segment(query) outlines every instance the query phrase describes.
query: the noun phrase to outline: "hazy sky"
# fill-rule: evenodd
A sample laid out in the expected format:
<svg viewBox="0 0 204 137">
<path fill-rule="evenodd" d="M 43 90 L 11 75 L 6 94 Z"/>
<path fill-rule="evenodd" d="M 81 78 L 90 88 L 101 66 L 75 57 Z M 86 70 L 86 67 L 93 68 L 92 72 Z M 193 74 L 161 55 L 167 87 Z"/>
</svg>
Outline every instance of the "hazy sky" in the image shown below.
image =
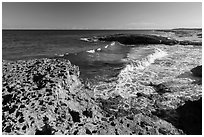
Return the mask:
<svg viewBox="0 0 204 137">
<path fill-rule="evenodd" d="M 142 3 L 137 2 L 129 3 L 104 3 L 106 2 L 100 3 L 97 2 L 93 3 L 88 2 L 84 3 L 78 3 L 80 2 L 72 3 L 69 2 L 65 3 L 53 3 L 55 2 L 47 3 L 18 3 L 4 2 L 2 6 L 2 22 L 3 28 L 37 28 L 68 29 L 126 29 L 163 28 L 193 27 L 202 27 L 202 3 L 176 3 L 178 2 L 170 3 L 152 3 L 148 2 Z"/>
</svg>

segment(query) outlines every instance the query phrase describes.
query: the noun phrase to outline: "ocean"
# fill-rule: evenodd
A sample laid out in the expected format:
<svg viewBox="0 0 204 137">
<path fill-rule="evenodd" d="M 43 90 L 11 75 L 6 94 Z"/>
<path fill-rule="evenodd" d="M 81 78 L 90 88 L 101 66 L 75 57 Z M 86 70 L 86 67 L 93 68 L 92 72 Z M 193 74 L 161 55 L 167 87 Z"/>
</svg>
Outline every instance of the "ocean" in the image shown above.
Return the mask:
<svg viewBox="0 0 204 137">
<path fill-rule="evenodd" d="M 2 58 L 5 60 L 23 60 L 43 58 L 65 58 L 71 61 L 72 64 L 79 66 L 81 74 L 81 78 L 84 80 L 103 80 L 118 75 L 120 70 L 123 68 L 125 63 L 120 60 L 126 58 L 132 47 L 123 46 L 118 43 L 104 42 L 99 41 L 91 42 L 87 42 L 86 38 L 109 35 L 114 34 L 149 34 L 156 33 L 152 30 L 3 30 L 2 34 Z M 104 52 L 92 53 L 93 49 L 104 49 L 104 47 L 108 47 L 109 44 L 111 46 Z"/>
<path fill-rule="evenodd" d="M 147 34 L 153 32 L 152 30 L 147 31 L 145 30 L 139 30 L 141 31 L 135 30 L 81 30 L 3 30 L 2 33 L 2 46 L 3 54 L 2 52 L 3 59 L 8 60 L 23 60 L 36 58 L 47 57 L 52 57 L 56 55 L 56 54 L 75 53 L 88 50 L 102 46 L 107 43 L 100 42 L 102 43 L 88 43 L 80 40 L 80 38 L 86 37 L 90 37 L 104 35 L 112 34 L 127 33 L 137 34 L 142 33 Z"/>
<path fill-rule="evenodd" d="M 116 34 L 130 34 L 161 35 L 167 37 L 173 37 L 171 32 L 148 30 L 3 30 L 2 35 L 2 58 L 5 60 L 23 60 L 45 58 L 61 58 L 70 60 L 72 64 L 77 65 L 80 71 L 80 77 L 84 82 L 97 83 L 102 81 L 106 81 L 106 82 L 120 78 L 120 75 L 124 74 L 124 70 L 129 72 L 132 69 L 136 67 L 143 68 L 148 65 L 161 56 L 162 58 L 166 53 L 160 49 L 169 45 L 161 45 L 158 50 L 158 45 L 141 44 L 133 45 L 124 45 L 118 42 L 108 42 L 95 40 L 94 38 L 99 37 Z M 135 61 L 140 61 L 140 63 L 135 63 Z"/>
<path fill-rule="evenodd" d="M 199 122 L 201 118 L 202 90 L 202 77 L 195 77 L 191 70 L 196 68 L 202 64 L 202 41 L 201 30 L 193 30 L 189 32 L 177 31 L 178 32 L 153 31 L 3 31 L 3 49 L 2 76 L 3 118 L 4 134 L 57 134 L 61 132 L 68 134 L 82 134 L 87 133 L 86 129 L 90 129 L 90 134 L 102 127 L 99 131 L 108 131 L 104 134 L 115 134 L 117 128 L 117 134 L 149 134 L 151 130 L 146 130 L 146 126 L 140 123 L 147 121 L 147 125 L 157 125 L 153 127 L 159 131 L 151 131 L 154 134 L 160 134 L 160 128 L 164 134 L 172 134 L 179 129 L 178 135 L 187 130 L 176 126 L 184 124 L 192 130 L 192 122 L 186 124 L 185 120 L 190 119 L 183 114 L 196 112 L 194 119 Z M 196 133 L 201 133 L 201 123 L 197 122 L 198 127 Z M 4 60 L 30 60 L 28 61 L 6 61 Z M 133 125 L 127 126 L 127 123 L 138 123 Z M 68 127 L 60 124 L 61 123 L 68 123 Z M 178 39 L 186 39 L 189 41 L 178 41 Z M 139 132 L 135 132 L 135 128 L 139 128 Z M 139 35 L 127 35 L 131 33 Z M 134 126 L 134 132 L 131 131 Z M 198 70 L 199 75 L 202 73 Z M 94 132 L 97 134 L 102 132 Z"/>
</svg>

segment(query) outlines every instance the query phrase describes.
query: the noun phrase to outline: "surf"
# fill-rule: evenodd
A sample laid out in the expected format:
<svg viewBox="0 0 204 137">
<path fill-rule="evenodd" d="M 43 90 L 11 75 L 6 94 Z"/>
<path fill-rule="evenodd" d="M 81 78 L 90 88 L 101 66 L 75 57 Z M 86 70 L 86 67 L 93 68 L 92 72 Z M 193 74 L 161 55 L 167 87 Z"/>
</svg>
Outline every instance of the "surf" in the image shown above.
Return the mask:
<svg viewBox="0 0 204 137">
<path fill-rule="evenodd" d="M 133 48 L 127 56 L 128 57 L 122 60 L 127 63 L 126 64 L 124 68 L 120 70 L 120 72 L 117 76 L 116 81 L 115 81 L 111 83 L 102 83 L 99 85 L 95 86 L 94 91 L 94 93 L 99 95 L 101 97 L 105 98 L 111 94 L 118 94 L 123 97 L 127 98 L 131 96 L 135 96 L 138 92 L 153 92 L 149 88 L 143 84 L 147 81 L 141 81 L 141 79 L 138 81 L 137 79 L 143 75 L 143 71 L 147 68 L 151 66 L 151 64 L 155 62 L 155 60 L 160 59 L 168 55 L 167 52 L 164 51 L 158 48 L 148 47 L 142 47 L 144 48 L 138 47 L 140 48 Z M 107 90 L 103 90 L 103 93 L 100 89 L 102 88 Z"/>
</svg>

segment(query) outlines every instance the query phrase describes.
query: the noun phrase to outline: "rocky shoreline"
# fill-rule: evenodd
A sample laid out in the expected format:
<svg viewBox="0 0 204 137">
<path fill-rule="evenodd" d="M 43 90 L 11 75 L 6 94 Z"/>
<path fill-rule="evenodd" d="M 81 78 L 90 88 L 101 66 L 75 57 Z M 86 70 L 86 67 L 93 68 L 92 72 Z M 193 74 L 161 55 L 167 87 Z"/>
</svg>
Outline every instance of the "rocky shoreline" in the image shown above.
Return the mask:
<svg viewBox="0 0 204 137">
<path fill-rule="evenodd" d="M 152 87 L 154 94 L 146 94 L 141 92 L 136 95 L 125 99 L 118 94 L 113 94 L 107 98 L 96 96 L 92 88 L 85 85 L 79 80 L 80 71 L 77 66 L 71 65 L 70 61 L 62 59 L 48 59 L 44 58 L 25 61 L 15 61 L 15 62 L 3 60 L 2 65 L 3 72 L 2 81 L 2 128 L 3 134 L 18 135 L 28 134 L 35 135 L 55 135 L 59 134 L 68 135 L 86 134 L 89 135 L 100 135 L 105 134 L 112 135 L 129 135 L 133 134 L 140 135 L 140 134 L 145 135 L 149 134 L 153 135 L 198 134 L 202 134 L 202 96 L 200 93 L 194 92 L 187 98 L 188 93 L 181 95 L 176 100 L 173 96 L 175 92 L 179 92 L 177 89 L 173 88 L 168 85 L 162 84 L 149 83 L 147 86 Z M 203 84 L 195 82 L 194 85 Z"/>
<path fill-rule="evenodd" d="M 178 44 L 181 45 L 194 45 L 201 46 L 202 44 L 203 43 L 199 41 L 183 40 L 179 40 L 168 37 L 159 36 L 153 35 L 137 34 L 113 34 L 115 35 L 110 35 L 97 38 L 99 39 L 97 40 L 104 41 L 117 41 L 121 43 L 122 44 L 128 45 L 143 44 L 157 44 L 174 45 Z"/>
</svg>

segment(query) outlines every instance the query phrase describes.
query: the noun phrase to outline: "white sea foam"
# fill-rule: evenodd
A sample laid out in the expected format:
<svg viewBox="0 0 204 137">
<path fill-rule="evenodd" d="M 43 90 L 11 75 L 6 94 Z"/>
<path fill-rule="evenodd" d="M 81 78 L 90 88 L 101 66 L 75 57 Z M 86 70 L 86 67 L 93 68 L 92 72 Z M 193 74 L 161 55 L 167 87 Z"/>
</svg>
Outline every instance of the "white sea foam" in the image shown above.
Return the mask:
<svg viewBox="0 0 204 137">
<path fill-rule="evenodd" d="M 80 40 L 88 42 L 90 41 L 89 38 L 80 38 Z"/>
<path fill-rule="evenodd" d="M 81 41 L 90 42 L 97 42 L 99 40 L 96 38 L 80 38 Z"/>
<path fill-rule="evenodd" d="M 57 56 L 63 57 L 64 55 L 65 54 L 60 54 Z"/>
<path fill-rule="evenodd" d="M 109 45 L 106 45 L 105 48 L 108 48 Z"/>
<path fill-rule="evenodd" d="M 137 77 L 137 76 L 141 75 L 143 70 L 152 64 L 157 59 L 159 59 L 167 55 L 167 53 L 166 52 L 161 50 L 161 49 L 156 48 L 152 50 L 149 49 L 152 53 L 149 54 L 144 57 L 140 58 L 131 58 L 131 55 L 129 55 L 128 62 L 128 63 L 125 68 L 121 70 L 120 75 L 119 73 L 117 83 L 114 93 L 115 91 L 118 95 L 119 94 L 124 97 L 128 97 L 130 95 L 127 93 L 132 92 L 136 92 L 134 93 L 141 91 L 139 90 L 144 90 L 144 86 L 137 82 L 133 82 Z M 131 91 L 129 91 L 133 89 L 135 90 Z M 132 53 L 131 54 L 135 54 L 133 53 Z M 132 86 L 127 86 L 130 85 Z M 147 50 L 146 48 L 145 50 Z M 138 89 L 135 89 L 136 88 Z"/>
<path fill-rule="evenodd" d="M 99 40 L 97 39 L 93 39 L 93 42 L 97 42 Z"/>
<path fill-rule="evenodd" d="M 113 46 L 117 43 L 115 42 L 113 42 L 109 45 Z"/>
<path fill-rule="evenodd" d="M 91 53 L 95 53 L 95 52 L 94 48 L 93 50 L 89 50 L 85 52 Z"/>
<path fill-rule="evenodd" d="M 101 48 L 97 48 L 99 49 L 96 49 L 96 51 L 101 51 Z"/>
<path fill-rule="evenodd" d="M 65 55 L 63 54 L 55 54 L 55 56 L 63 57 Z"/>
<path fill-rule="evenodd" d="M 95 87 L 94 89 L 94 93 L 99 93 L 105 98 L 111 95 L 112 94 L 118 94 L 124 98 L 132 96 L 136 96 L 138 92 L 144 92 L 148 94 L 152 93 L 154 91 L 151 87 L 143 85 L 147 83 L 148 83 L 145 76 L 144 80 L 140 79 L 137 79 L 143 77 L 144 75 L 144 70 L 158 59 L 159 59 L 167 55 L 167 53 L 158 48 L 150 48 L 152 47 L 143 48 L 139 47 L 137 52 L 136 48 L 129 54 L 127 59 L 126 60 L 127 64 L 125 68 L 121 70 L 120 74 L 116 77 L 118 77 L 117 81 L 114 82 L 110 84 L 101 84 Z M 106 90 L 101 91 L 101 88 L 105 88 Z M 138 54 L 143 54 L 142 56 L 136 55 Z"/>
<path fill-rule="evenodd" d="M 123 73 L 127 71 L 132 71 L 140 69 L 144 69 L 145 68 L 151 64 L 154 63 L 155 60 L 163 57 L 167 55 L 167 53 L 158 48 L 156 48 L 152 51 L 154 52 L 150 54 L 145 57 L 140 59 L 141 58 L 135 58 L 133 54 L 138 54 L 136 53 L 132 53 L 128 55 L 128 59 L 126 59 L 130 62 L 127 66 L 127 67 L 122 70 L 121 73 Z"/>
</svg>

